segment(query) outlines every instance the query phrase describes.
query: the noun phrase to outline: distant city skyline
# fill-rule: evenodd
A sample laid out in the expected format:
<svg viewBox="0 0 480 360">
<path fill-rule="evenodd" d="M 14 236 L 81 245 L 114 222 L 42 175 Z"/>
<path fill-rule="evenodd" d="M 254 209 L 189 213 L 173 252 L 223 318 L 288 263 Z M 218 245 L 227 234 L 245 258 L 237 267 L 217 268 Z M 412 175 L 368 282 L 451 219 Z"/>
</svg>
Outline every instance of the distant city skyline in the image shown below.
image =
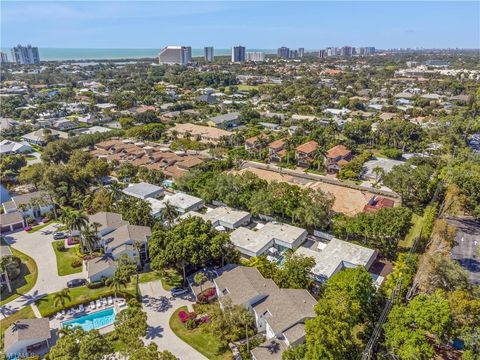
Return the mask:
<svg viewBox="0 0 480 360">
<path fill-rule="evenodd" d="M 57 2 L 1 1 L 1 37 L 2 47 L 12 47 L 20 43 L 50 48 L 161 48 L 169 44 L 187 44 L 193 48 L 212 46 L 216 48 L 229 48 L 240 43 L 247 48 L 274 49 L 283 46 L 292 48 L 319 49 L 331 46 L 373 46 L 377 48 L 480 48 L 479 17 L 480 4 L 474 1 L 466 2 L 432 1 L 428 2 L 398 1 L 354 2 L 341 1 L 335 2 L 201 2 L 116 2 L 112 1 L 96 2 Z"/>
</svg>

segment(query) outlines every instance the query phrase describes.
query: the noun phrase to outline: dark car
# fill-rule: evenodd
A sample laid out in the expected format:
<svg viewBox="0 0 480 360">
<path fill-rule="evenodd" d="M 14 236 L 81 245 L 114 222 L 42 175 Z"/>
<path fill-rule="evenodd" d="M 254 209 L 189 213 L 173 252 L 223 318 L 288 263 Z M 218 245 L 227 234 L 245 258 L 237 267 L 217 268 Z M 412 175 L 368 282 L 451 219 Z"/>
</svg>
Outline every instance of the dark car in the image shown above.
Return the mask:
<svg viewBox="0 0 480 360">
<path fill-rule="evenodd" d="M 171 290 L 171 295 L 175 297 L 176 296 L 184 295 L 184 294 L 188 293 L 188 289 L 187 289 L 180 287 L 176 287 Z"/>
<path fill-rule="evenodd" d="M 56 232 L 53 234 L 53 238 L 56 240 L 63 239 L 67 237 L 67 234 L 64 232 Z"/>
<path fill-rule="evenodd" d="M 72 288 L 82 286 L 86 284 L 86 280 L 84 279 L 74 279 L 67 282 L 67 286 L 68 288 Z"/>
</svg>

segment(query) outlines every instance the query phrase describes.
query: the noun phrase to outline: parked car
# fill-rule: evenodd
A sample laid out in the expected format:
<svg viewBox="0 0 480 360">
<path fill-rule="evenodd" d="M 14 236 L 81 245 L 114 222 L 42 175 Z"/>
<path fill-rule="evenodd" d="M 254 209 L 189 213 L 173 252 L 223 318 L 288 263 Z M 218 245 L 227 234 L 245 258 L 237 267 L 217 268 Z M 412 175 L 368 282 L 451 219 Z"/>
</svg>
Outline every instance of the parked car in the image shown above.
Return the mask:
<svg viewBox="0 0 480 360">
<path fill-rule="evenodd" d="M 180 287 L 176 287 L 171 290 L 171 295 L 174 296 L 178 296 L 183 295 L 187 293 L 188 293 L 188 289 Z"/>
<path fill-rule="evenodd" d="M 56 232 L 53 234 L 53 238 L 56 240 L 63 239 L 67 237 L 67 234 L 64 232 Z"/>
<path fill-rule="evenodd" d="M 68 288 L 72 288 L 82 286 L 86 284 L 88 282 L 84 279 L 74 279 L 67 282 L 67 286 Z"/>
</svg>

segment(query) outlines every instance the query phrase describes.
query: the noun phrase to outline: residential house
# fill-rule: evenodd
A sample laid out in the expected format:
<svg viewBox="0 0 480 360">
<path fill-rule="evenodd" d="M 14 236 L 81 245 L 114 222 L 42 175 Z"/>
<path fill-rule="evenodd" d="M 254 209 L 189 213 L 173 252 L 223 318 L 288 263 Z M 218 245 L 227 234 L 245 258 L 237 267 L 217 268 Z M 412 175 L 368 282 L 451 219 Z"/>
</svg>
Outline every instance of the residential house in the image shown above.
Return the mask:
<svg viewBox="0 0 480 360">
<path fill-rule="evenodd" d="M 32 148 L 28 143 L 23 141 L 21 142 L 17 142 L 5 139 L 0 142 L 0 156 L 10 155 L 13 154 L 23 154 L 32 152 Z"/>
<path fill-rule="evenodd" d="M 3 351 L 7 356 L 12 356 L 15 358 L 20 354 L 44 353 L 47 352 L 50 345 L 51 332 L 48 318 L 37 318 L 33 319 L 21 319 L 16 321 L 5 330 Z"/>
<path fill-rule="evenodd" d="M 56 120 L 53 125 L 53 127 L 61 131 L 69 130 L 74 128 L 78 127 L 78 124 L 75 122 L 64 118 L 62 119 Z"/>
<path fill-rule="evenodd" d="M 294 347 L 305 342 L 305 320 L 315 317 L 314 307 L 317 302 L 306 289 L 280 289 L 272 279 L 264 278 L 256 268 L 240 266 L 233 266 L 229 265 L 228 269 L 222 272 L 220 276 L 213 280 L 222 309 L 229 301 L 233 305 L 242 305 L 253 314 L 257 331 L 266 335 L 266 342 L 255 348 L 250 352 L 255 360 L 274 359 L 281 359 L 281 354 L 287 347 Z M 274 341 L 278 346 L 273 353 L 268 346 Z"/>
<path fill-rule="evenodd" d="M 359 245 L 334 238 L 332 238 L 327 244 L 320 242 L 309 240 L 295 251 L 296 255 L 311 257 L 315 258 L 315 264 L 311 271 L 316 281 L 322 283 L 338 272 L 345 268 L 351 268 L 359 266 L 364 266 L 368 271 L 378 255 L 376 250 L 370 249 Z"/>
<path fill-rule="evenodd" d="M 315 153 L 319 145 L 318 143 L 312 140 L 299 146 L 295 149 L 295 159 L 297 163 L 297 165 L 303 167 L 307 167 L 307 168 L 312 164 L 315 159 Z"/>
<path fill-rule="evenodd" d="M 245 150 L 251 152 L 257 152 L 263 149 L 267 143 L 268 141 L 268 136 L 264 135 L 265 134 L 262 134 L 249 138 L 245 140 Z"/>
<path fill-rule="evenodd" d="M 216 96 L 214 96 L 210 94 L 204 94 L 196 97 L 195 100 L 199 102 L 203 102 L 209 104 L 209 105 L 216 104 L 219 102 L 219 101 Z"/>
<path fill-rule="evenodd" d="M 22 139 L 29 143 L 38 145 L 42 146 L 46 145 L 48 138 L 53 140 L 64 139 L 68 139 L 68 134 L 64 132 L 53 129 L 49 129 L 51 131 L 46 131 L 47 129 L 39 129 L 24 135 L 23 134 Z"/>
<path fill-rule="evenodd" d="M 21 229 L 25 227 L 26 226 L 25 221 L 23 214 L 19 211 L 14 211 L 16 212 L 6 213 L 0 214 L 0 219 L 1 233 L 3 234 L 12 231 Z"/>
<path fill-rule="evenodd" d="M 240 113 L 238 112 L 230 112 L 232 113 L 223 114 L 213 117 L 209 119 L 208 124 L 215 127 L 225 129 L 232 128 L 238 126 L 239 124 Z"/>
<path fill-rule="evenodd" d="M 206 221 L 210 221 L 214 227 L 218 230 L 223 231 L 226 229 L 233 230 L 241 226 L 247 225 L 250 221 L 251 217 L 250 213 L 243 211 L 233 209 L 228 207 L 221 206 L 213 209 L 207 208 L 207 213 L 201 213 L 193 211 L 190 211 L 181 216 L 183 218 L 187 218 L 191 216 L 199 217 Z"/>
<path fill-rule="evenodd" d="M 42 191 L 29 192 L 31 193 L 12 196 L 10 201 L 5 202 L 2 204 L 5 214 L 13 213 L 18 211 L 22 213 L 23 217 L 31 217 L 35 218 L 46 214 L 53 210 L 54 205 L 51 201 L 50 197 L 46 193 Z"/>
<path fill-rule="evenodd" d="M 287 156 L 287 151 L 285 148 L 285 139 L 279 139 L 268 144 L 269 154 L 269 160 L 272 162 L 279 162 Z"/>
<path fill-rule="evenodd" d="M 124 194 L 144 200 L 148 198 L 156 198 L 161 196 L 164 194 L 164 190 L 162 187 L 144 182 L 139 183 L 131 184 L 126 188 L 122 190 Z"/>
<path fill-rule="evenodd" d="M 307 230 L 290 225 L 276 222 L 269 222 L 265 224 L 257 224 L 257 228 L 251 229 L 244 227 L 239 227 L 230 234 L 230 239 L 233 244 L 240 252 L 244 257 L 248 258 L 262 255 L 268 252 L 273 255 L 275 255 L 287 249 L 294 249 L 304 242 L 307 236 Z"/>
<path fill-rule="evenodd" d="M 151 198 L 147 198 L 146 201 L 150 203 L 152 211 L 151 213 L 153 217 L 159 217 L 163 208 L 167 202 L 174 206 L 179 214 L 183 214 L 187 212 L 192 211 L 198 210 L 204 207 L 204 203 L 202 199 L 185 193 L 178 192 L 174 194 L 166 193 L 163 199 L 160 200 Z"/>
<path fill-rule="evenodd" d="M 352 159 L 353 155 L 351 151 L 347 149 L 344 145 L 337 145 L 332 148 L 328 150 L 325 156 L 325 163 L 328 173 L 333 174 L 338 173 L 343 165 L 347 164 Z"/>
<path fill-rule="evenodd" d="M 104 256 L 91 259 L 84 262 L 83 267 L 84 274 L 89 281 L 93 282 L 113 276 L 116 269 L 115 260 L 119 259 L 122 255 L 125 255 L 139 266 L 143 266 L 148 260 L 148 240 L 151 235 L 151 229 L 147 226 L 132 225 L 125 221 L 120 214 L 108 212 L 99 212 L 88 217 L 89 225 L 97 228 L 97 235 L 99 239 L 98 247 L 102 247 L 105 252 Z M 137 243 L 140 244 L 140 249 L 135 248 Z"/>
<path fill-rule="evenodd" d="M 366 180 L 370 180 L 377 181 L 379 175 L 377 173 L 377 168 L 381 170 L 385 174 L 391 171 L 394 166 L 405 164 L 403 161 L 396 160 L 384 158 L 375 158 L 364 163 L 362 173 L 362 178 Z"/>
</svg>

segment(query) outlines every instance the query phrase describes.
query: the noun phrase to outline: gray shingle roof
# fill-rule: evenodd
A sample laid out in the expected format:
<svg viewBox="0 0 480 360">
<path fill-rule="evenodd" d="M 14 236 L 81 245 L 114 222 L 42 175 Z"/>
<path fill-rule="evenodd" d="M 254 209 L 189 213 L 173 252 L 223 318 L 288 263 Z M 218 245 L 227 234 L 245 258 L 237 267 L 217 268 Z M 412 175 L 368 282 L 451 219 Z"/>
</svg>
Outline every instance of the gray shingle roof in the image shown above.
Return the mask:
<svg viewBox="0 0 480 360">
<path fill-rule="evenodd" d="M 15 211 L 15 212 L 0 214 L 0 224 L 2 227 L 21 222 L 23 222 L 23 218 L 22 214 L 18 211 Z"/>
<path fill-rule="evenodd" d="M 4 338 L 4 350 L 7 354 L 10 348 L 16 343 L 20 341 L 27 341 L 31 340 L 36 341 L 43 341 L 51 338 L 49 323 L 49 318 L 38 318 L 36 319 L 28 319 L 18 320 L 13 324 L 5 331 Z"/>
</svg>

